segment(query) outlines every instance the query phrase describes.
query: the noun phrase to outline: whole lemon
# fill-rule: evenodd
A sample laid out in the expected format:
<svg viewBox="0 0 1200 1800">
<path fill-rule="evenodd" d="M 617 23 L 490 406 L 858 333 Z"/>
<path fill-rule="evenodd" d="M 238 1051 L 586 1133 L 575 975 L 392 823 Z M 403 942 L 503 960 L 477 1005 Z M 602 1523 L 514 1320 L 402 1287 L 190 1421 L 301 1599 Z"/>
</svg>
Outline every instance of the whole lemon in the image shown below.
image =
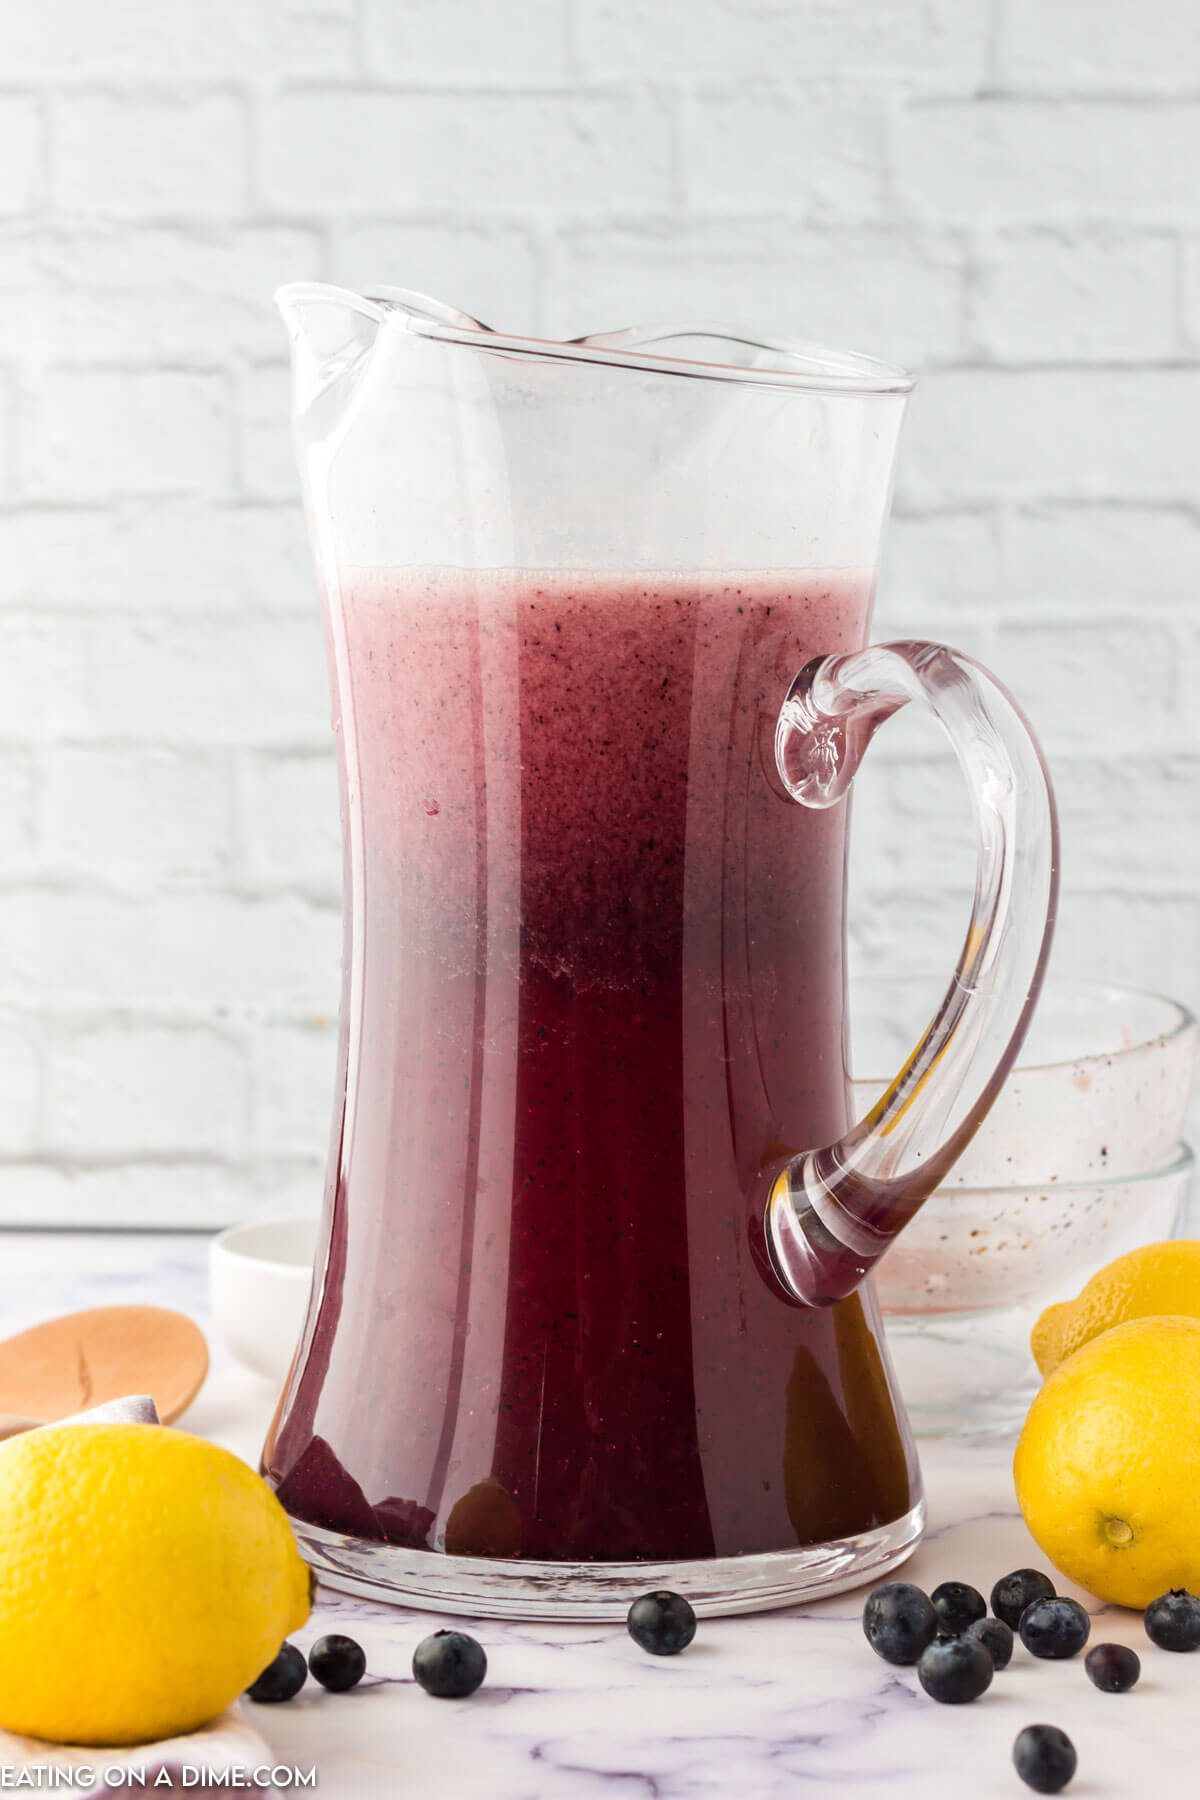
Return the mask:
<svg viewBox="0 0 1200 1800">
<path fill-rule="evenodd" d="M 1200 1319 L 1156 1316 L 1120 1324 L 1083 1346 L 1051 1375 L 1032 1404 L 1016 1450 L 1014 1473 L 1018 1501 L 1030 1532 L 1057 1569 L 1103 1600 L 1140 1609 L 1173 1586 L 1200 1590 Z"/>
<path fill-rule="evenodd" d="M 0 1725 L 16 1732 L 62 1742 L 117 1746 L 189 1732 L 214 1717 L 253 1681 L 310 1613 L 310 1579 L 281 1506 L 259 1475 L 229 1452 L 176 1430 L 150 1425 L 84 1424 L 34 1431 L 0 1445 Z"/>
<path fill-rule="evenodd" d="M 1200 1317 L 1200 1240 L 1175 1240 L 1146 1245 L 1117 1258 L 1093 1276 L 1075 1299 L 1048 1308 L 1039 1318 L 1030 1337 L 1033 1356 L 1043 1376 L 1050 1374 L 1066 1357 L 1099 1334 L 1130 1319 L 1168 1315 Z"/>
</svg>

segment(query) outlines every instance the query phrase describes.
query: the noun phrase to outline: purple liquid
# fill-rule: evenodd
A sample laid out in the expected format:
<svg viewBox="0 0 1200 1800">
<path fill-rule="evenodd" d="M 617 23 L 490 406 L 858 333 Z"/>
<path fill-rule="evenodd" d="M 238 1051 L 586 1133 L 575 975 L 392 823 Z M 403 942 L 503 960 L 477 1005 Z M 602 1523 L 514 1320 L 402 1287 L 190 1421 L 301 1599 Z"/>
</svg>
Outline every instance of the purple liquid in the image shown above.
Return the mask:
<svg viewBox="0 0 1200 1800">
<path fill-rule="evenodd" d="M 843 915 L 846 808 L 810 813 L 787 799 L 772 769 L 775 718 L 792 676 L 812 655 L 862 644 L 871 600 L 866 577 L 612 576 L 444 571 L 361 578 L 332 607 L 349 839 L 343 1062 L 350 1074 L 331 1159 L 327 1275 L 263 1462 L 293 1516 L 350 1535 L 464 1553 L 600 1560 L 688 1558 L 779 1550 L 859 1532 L 899 1518 L 917 1499 L 912 1449 L 895 1421 L 870 1290 L 821 1313 L 792 1307 L 760 1272 L 751 1239 L 762 1168 L 785 1154 L 831 1141 L 845 1128 Z"/>
</svg>

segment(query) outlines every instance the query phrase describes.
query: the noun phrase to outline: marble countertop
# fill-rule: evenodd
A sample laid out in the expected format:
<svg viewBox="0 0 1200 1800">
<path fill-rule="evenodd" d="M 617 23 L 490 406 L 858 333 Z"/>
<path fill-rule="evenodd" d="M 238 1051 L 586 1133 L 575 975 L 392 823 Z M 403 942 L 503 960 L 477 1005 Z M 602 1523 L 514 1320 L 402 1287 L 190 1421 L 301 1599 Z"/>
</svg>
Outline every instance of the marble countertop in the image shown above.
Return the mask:
<svg viewBox="0 0 1200 1800">
<path fill-rule="evenodd" d="M 309 1686 L 286 1707 L 245 1707 L 280 1763 L 317 1769 L 317 1793 L 328 1800 L 588 1800 L 592 1795 L 644 1800 L 771 1800 L 808 1795 L 991 1799 L 1026 1794 L 1011 1765 L 1012 1739 L 1028 1722 L 1056 1723 L 1073 1737 L 1080 1761 L 1071 1800 L 1194 1794 L 1200 1659 L 1166 1655 L 1148 1644 L 1138 1615 L 1106 1607 L 1062 1583 L 1096 1614 L 1092 1640 L 1128 1643 L 1143 1656 L 1143 1679 L 1130 1696 L 1103 1696 L 1086 1681 L 1081 1661 L 1036 1664 L 1021 1648 L 981 1701 L 962 1708 L 939 1706 L 922 1694 L 912 1670 L 893 1669 L 871 1654 L 860 1631 L 862 1591 L 780 1613 L 701 1622 L 693 1647 L 677 1659 L 651 1659 L 635 1647 L 622 1628 L 481 1621 L 471 1626 L 490 1658 L 488 1683 L 467 1703 L 431 1701 L 410 1680 L 411 1650 L 440 1618 L 323 1592 L 298 1645 L 332 1629 L 348 1631 L 367 1652 L 368 1676 L 351 1695 L 333 1696 Z M 139 1302 L 175 1306 L 208 1327 L 206 1238 L 156 1234 L 14 1233 L 3 1235 L 4 1292 L 0 1336 L 80 1306 Z M 1010 1475 L 1011 1439 L 924 1442 L 930 1528 L 905 1573 L 928 1590 L 946 1578 L 964 1578 L 984 1590 L 1010 1568 L 1043 1563 L 1017 1512 Z M 255 1461 L 274 1402 L 271 1386 L 238 1367 L 214 1341 L 211 1377 L 182 1424 Z"/>
</svg>

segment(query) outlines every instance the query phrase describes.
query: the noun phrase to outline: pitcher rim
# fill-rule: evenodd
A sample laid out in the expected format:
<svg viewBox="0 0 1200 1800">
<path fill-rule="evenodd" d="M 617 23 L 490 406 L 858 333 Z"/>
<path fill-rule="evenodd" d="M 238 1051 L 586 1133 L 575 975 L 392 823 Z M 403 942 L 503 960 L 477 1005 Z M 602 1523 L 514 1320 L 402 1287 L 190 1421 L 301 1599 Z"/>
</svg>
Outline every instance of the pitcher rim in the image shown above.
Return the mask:
<svg viewBox="0 0 1200 1800">
<path fill-rule="evenodd" d="M 275 300 L 285 312 L 305 301 L 337 302 L 382 325 L 389 322 L 415 334 L 464 347 L 539 360 L 605 365 L 626 370 L 760 387 L 864 398 L 908 395 L 915 385 L 915 377 L 901 366 L 860 352 L 835 350 L 819 344 L 770 340 L 705 321 L 661 323 L 569 340 L 557 340 L 494 331 L 468 315 L 435 302 L 439 316 L 415 311 L 401 299 L 402 291 L 379 286 L 366 293 L 329 283 L 304 281 L 285 284 L 276 291 Z M 779 355 L 811 366 L 752 368 L 698 358 L 656 354 L 642 346 L 685 336 L 706 336 Z"/>
</svg>

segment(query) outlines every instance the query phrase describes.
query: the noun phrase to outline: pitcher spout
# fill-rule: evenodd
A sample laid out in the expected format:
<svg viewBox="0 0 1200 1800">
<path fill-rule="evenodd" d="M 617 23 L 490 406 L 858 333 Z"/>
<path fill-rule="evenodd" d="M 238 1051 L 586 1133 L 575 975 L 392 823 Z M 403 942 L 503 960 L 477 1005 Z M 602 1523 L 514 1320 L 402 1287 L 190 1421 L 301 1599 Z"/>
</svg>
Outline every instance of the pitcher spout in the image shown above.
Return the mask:
<svg viewBox="0 0 1200 1800">
<path fill-rule="evenodd" d="M 411 290 L 391 286 L 377 287 L 367 294 L 324 283 L 290 283 L 277 290 L 275 299 L 286 325 L 292 349 L 294 413 L 299 416 L 332 387 L 345 388 L 348 381 L 352 384 L 377 343 L 380 327 L 388 320 L 401 324 L 433 323 L 486 333 L 491 329 L 458 308 Z"/>
<path fill-rule="evenodd" d="M 386 313 L 381 305 L 349 290 L 313 283 L 293 283 L 279 289 L 275 297 L 289 335 L 292 359 L 294 413 L 303 414 L 327 390 L 348 380 L 372 350 Z"/>
</svg>

